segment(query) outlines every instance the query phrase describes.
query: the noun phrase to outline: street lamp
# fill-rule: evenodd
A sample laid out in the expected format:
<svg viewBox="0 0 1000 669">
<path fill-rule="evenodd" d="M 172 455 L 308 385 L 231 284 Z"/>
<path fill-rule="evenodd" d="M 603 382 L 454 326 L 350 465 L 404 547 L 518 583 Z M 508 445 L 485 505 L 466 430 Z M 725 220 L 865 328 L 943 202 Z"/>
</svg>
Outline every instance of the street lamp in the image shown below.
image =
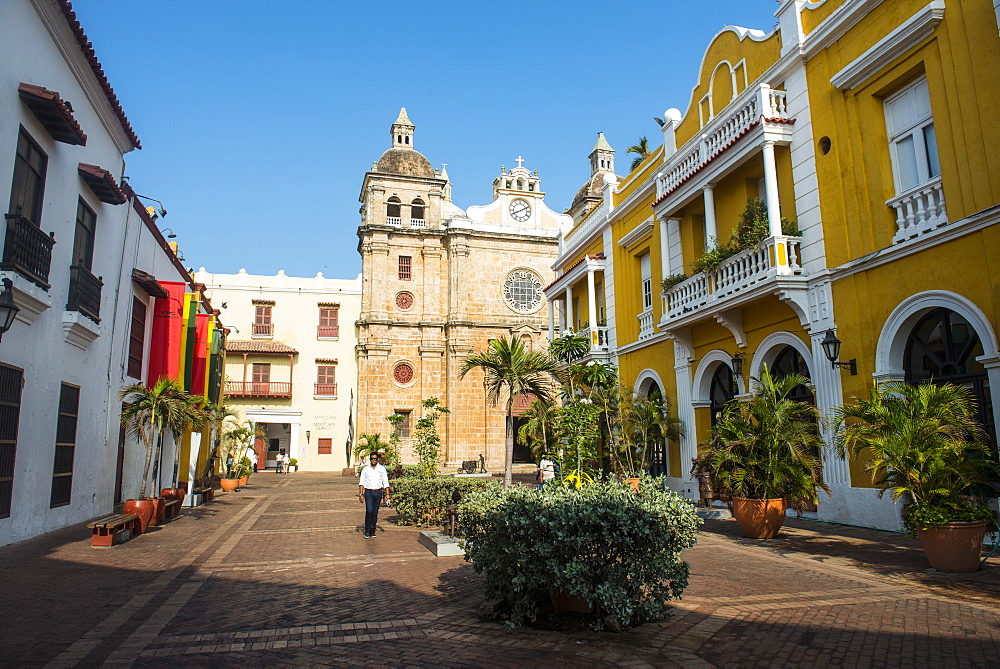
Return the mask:
<svg viewBox="0 0 1000 669">
<path fill-rule="evenodd" d="M 838 362 L 839 355 L 842 342 L 836 336 L 833 330 L 831 329 L 826 332 L 824 339 L 820 342 L 826 356 L 831 363 L 833 368 L 839 367 L 850 370 L 851 375 L 857 375 L 857 368 L 856 359 L 852 359 L 847 362 Z"/>
<path fill-rule="evenodd" d="M 10 329 L 17 314 L 20 309 L 14 302 L 12 291 L 12 281 L 8 278 L 3 278 L 2 283 L 4 287 L 2 293 L 0 293 L 0 337 Z"/>
<path fill-rule="evenodd" d="M 744 358 L 744 352 L 738 352 L 733 354 L 731 358 L 731 364 L 733 372 L 737 377 L 742 377 Z"/>
</svg>

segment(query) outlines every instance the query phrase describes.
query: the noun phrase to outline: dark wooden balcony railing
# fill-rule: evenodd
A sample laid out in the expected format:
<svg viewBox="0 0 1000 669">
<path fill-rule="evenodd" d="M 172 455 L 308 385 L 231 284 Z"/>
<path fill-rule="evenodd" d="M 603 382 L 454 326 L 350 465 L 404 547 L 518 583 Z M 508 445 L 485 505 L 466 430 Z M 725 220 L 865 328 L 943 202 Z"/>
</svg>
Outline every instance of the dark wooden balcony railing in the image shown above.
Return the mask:
<svg viewBox="0 0 1000 669">
<path fill-rule="evenodd" d="M 51 287 L 48 282 L 51 263 L 52 250 L 55 240 L 52 234 L 47 235 L 20 214 L 6 214 L 6 233 L 3 259 L 0 268 L 17 272 L 46 291 Z"/>
<path fill-rule="evenodd" d="M 337 395 L 337 383 L 316 383 L 315 386 L 314 395 L 328 397 Z"/>
<path fill-rule="evenodd" d="M 318 326 L 317 331 L 317 337 L 322 338 L 335 338 L 339 337 L 339 326 Z"/>
<path fill-rule="evenodd" d="M 78 311 L 92 320 L 96 323 L 100 323 L 100 310 L 101 294 L 103 283 L 100 277 L 95 277 L 85 266 L 75 265 L 70 267 L 70 280 L 68 301 L 66 307 L 67 311 Z"/>
<path fill-rule="evenodd" d="M 254 382 L 226 381 L 225 388 L 226 394 L 233 397 L 264 397 L 291 398 L 291 382 Z"/>
<path fill-rule="evenodd" d="M 254 323 L 252 326 L 252 337 L 273 337 L 274 325 L 271 323 L 266 324 L 260 323 Z"/>
</svg>

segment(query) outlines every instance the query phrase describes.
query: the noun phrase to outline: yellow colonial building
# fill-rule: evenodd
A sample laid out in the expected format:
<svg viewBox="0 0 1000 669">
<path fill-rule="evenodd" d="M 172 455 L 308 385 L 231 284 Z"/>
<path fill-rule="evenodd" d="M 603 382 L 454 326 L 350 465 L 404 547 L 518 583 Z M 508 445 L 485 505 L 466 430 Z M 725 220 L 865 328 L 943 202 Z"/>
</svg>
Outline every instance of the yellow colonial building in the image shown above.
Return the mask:
<svg viewBox="0 0 1000 669">
<path fill-rule="evenodd" d="M 623 382 L 641 392 L 663 391 L 687 429 L 680 444 L 669 444 L 659 465 L 677 491 L 697 498 L 690 463 L 725 402 L 746 392 L 764 365 L 780 374 L 799 371 L 813 380 L 814 389 L 801 388 L 801 396 L 825 411 L 856 395 L 865 395 L 873 379 L 933 380 L 967 385 L 976 395 L 982 420 L 995 440 L 1000 401 L 989 390 L 1000 386 L 997 334 L 1000 316 L 1000 171 L 998 115 L 992 102 L 1000 92 L 994 65 L 1000 57 L 1000 8 L 987 0 L 819 0 L 780 0 L 772 33 L 727 26 L 709 42 L 685 113 L 670 108 L 663 117 L 663 144 L 624 180 L 609 171 L 583 194 L 599 196 L 571 209 L 575 225 L 561 240 L 560 275 L 547 290 L 558 324 L 575 330 L 592 324 L 593 356 L 617 362 Z M 822 519 L 889 528 L 899 527 L 899 507 L 877 498 L 861 468 L 851 468 L 830 451 L 825 454 L 825 477 L 834 494 L 811 513 Z M 832 364 L 821 343 L 840 341 L 839 365 Z"/>
</svg>

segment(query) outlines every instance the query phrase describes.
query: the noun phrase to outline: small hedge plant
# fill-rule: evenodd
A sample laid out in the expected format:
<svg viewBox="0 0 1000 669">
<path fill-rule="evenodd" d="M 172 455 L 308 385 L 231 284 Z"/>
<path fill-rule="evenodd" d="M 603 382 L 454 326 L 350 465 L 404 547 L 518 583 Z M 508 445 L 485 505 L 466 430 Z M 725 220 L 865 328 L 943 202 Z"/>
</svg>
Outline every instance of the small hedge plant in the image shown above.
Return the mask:
<svg viewBox="0 0 1000 669">
<path fill-rule="evenodd" d="M 663 488 L 663 478 L 643 477 L 637 493 L 627 483 L 611 480 L 590 483 L 579 488 L 549 484 L 538 490 L 521 487 L 493 488 L 466 497 L 459 508 L 459 526 L 466 537 L 465 550 L 476 571 L 485 574 L 485 597 L 497 603 L 491 612 L 510 628 L 537 620 L 551 608 L 551 594 L 565 593 L 583 598 L 594 608 L 593 626 L 621 629 L 664 617 L 669 599 L 680 597 L 688 583 L 689 564 L 678 559 L 680 552 L 696 543 L 696 531 L 701 522 L 690 502 Z"/>
<path fill-rule="evenodd" d="M 398 515 L 397 524 L 424 526 L 441 525 L 447 521 L 445 507 L 452 502 L 453 491 L 458 490 L 464 498 L 471 492 L 499 486 L 500 480 L 467 478 L 443 477 L 428 478 L 420 477 L 402 477 L 391 481 L 393 505 Z"/>
</svg>

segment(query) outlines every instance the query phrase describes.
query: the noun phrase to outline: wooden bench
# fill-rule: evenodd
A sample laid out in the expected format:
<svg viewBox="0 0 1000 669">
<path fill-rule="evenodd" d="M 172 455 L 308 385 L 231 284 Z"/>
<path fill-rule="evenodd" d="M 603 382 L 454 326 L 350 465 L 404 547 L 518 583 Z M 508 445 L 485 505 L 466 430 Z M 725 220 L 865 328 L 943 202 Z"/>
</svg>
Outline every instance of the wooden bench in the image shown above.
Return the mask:
<svg viewBox="0 0 1000 669">
<path fill-rule="evenodd" d="M 207 502 L 211 500 L 214 496 L 213 489 L 210 486 L 194 488 L 192 492 L 195 494 L 202 495 L 203 502 Z"/>
<path fill-rule="evenodd" d="M 166 519 L 170 519 L 174 518 L 180 514 L 181 505 L 181 501 L 177 499 L 165 500 L 165 505 L 164 516 Z"/>
<path fill-rule="evenodd" d="M 135 514 L 116 514 L 99 519 L 87 524 L 87 527 L 93 530 L 92 537 L 92 546 L 108 547 L 128 541 L 133 535 L 140 533 L 140 523 L 139 516 Z"/>
</svg>

